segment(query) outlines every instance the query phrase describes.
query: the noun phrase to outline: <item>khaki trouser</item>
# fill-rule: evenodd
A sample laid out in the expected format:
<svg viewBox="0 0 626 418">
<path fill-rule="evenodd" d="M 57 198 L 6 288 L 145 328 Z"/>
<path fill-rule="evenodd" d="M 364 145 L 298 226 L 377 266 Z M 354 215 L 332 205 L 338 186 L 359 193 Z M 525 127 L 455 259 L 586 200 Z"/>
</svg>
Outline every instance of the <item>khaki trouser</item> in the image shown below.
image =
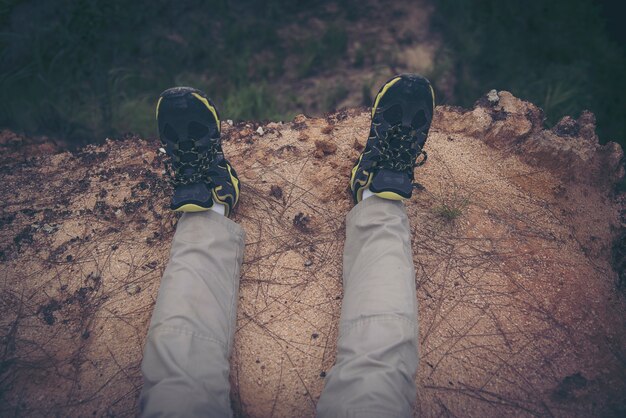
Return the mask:
<svg viewBox="0 0 626 418">
<path fill-rule="evenodd" d="M 326 378 L 326 384 L 317 406 L 318 417 L 409 417 L 416 397 L 414 378 L 417 366 L 417 320 L 415 282 L 408 221 L 403 203 L 371 197 L 356 205 L 347 216 L 343 279 L 344 295 L 340 322 L 336 363 Z M 142 416 L 197 416 L 232 417 L 229 396 L 229 357 L 234 335 L 240 271 L 244 247 L 244 232 L 236 223 L 212 211 L 182 215 L 172 245 L 170 261 L 163 277 L 147 338 L 142 366 L 144 384 L 140 404 Z"/>
</svg>

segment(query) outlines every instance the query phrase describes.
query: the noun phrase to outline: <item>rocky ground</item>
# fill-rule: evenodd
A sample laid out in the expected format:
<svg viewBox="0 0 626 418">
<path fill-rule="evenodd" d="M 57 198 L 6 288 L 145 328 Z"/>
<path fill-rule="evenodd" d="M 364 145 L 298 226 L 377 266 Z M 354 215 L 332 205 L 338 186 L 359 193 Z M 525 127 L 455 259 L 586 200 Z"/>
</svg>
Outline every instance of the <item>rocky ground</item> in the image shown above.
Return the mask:
<svg viewBox="0 0 626 418">
<path fill-rule="evenodd" d="M 623 174 L 621 149 L 613 143 L 601 147 L 594 133 L 594 116 L 585 112 L 577 121 L 567 117 L 551 130 L 543 130 L 541 110 L 504 92 L 491 93 L 470 110 L 439 106 L 427 145 L 429 161 L 415 173 L 420 185 L 407 205 L 412 231 L 420 330 L 420 362 L 415 416 L 623 416 L 626 411 L 626 301 L 620 283 L 624 199 L 614 191 Z M 54 153 L 54 147 L 5 132 L 0 136 L 1 159 L 0 250 L 0 416 L 134 416 L 142 381 L 139 367 L 146 330 L 178 217 L 167 210 L 169 192 L 157 143 L 131 138 L 88 147 L 82 151 Z M 243 180 L 242 199 L 233 217 L 247 232 L 235 344 L 231 364 L 232 404 L 238 417 L 312 417 L 326 374 L 333 365 L 341 300 L 341 261 L 346 214 L 352 206 L 346 187 L 349 172 L 368 135 L 369 117 L 367 109 L 353 109 L 313 120 L 300 115 L 289 123 L 223 125 L 224 149 Z"/>
</svg>

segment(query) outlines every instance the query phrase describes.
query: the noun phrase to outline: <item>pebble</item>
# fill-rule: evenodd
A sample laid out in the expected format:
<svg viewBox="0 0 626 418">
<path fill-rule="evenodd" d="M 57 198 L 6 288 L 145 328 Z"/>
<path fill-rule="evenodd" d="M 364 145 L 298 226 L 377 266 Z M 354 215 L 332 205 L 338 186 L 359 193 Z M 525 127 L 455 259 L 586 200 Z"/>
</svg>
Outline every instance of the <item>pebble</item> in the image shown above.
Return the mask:
<svg viewBox="0 0 626 418">
<path fill-rule="evenodd" d="M 308 259 L 304 262 L 304 266 L 307 267 L 312 265 L 314 263 L 309 259 Z"/>
<path fill-rule="evenodd" d="M 227 119 L 226 122 L 228 125 L 233 126 L 234 124 L 233 120 L 229 119 Z"/>
<path fill-rule="evenodd" d="M 494 104 L 498 102 L 499 100 L 499 96 L 497 90 L 493 89 L 487 94 L 487 98 L 490 103 Z"/>
<path fill-rule="evenodd" d="M 167 153 L 166 152 L 166 151 L 162 146 L 160 149 L 159 147 L 159 152 L 163 154 Z"/>
<path fill-rule="evenodd" d="M 263 128 L 259 126 L 257 130 L 256 131 L 258 134 L 262 136 L 264 133 L 264 132 Z"/>
<path fill-rule="evenodd" d="M 141 290 L 141 288 L 140 286 L 135 284 L 130 284 L 132 285 L 126 285 L 126 291 L 130 296 L 138 294 Z"/>
</svg>

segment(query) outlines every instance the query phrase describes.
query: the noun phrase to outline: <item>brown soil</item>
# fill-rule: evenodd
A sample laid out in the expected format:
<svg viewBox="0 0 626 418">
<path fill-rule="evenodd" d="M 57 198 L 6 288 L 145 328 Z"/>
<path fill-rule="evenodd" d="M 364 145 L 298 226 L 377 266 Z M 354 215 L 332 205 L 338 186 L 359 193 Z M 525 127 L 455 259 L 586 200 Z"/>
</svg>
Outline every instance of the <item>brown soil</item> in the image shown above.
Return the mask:
<svg viewBox="0 0 626 418">
<path fill-rule="evenodd" d="M 593 115 L 585 114 L 578 121 L 566 119 L 551 131 L 541 130 L 541 111 L 501 91 L 498 104 L 484 100 L 472 111 L 439 106 L 427 146 L 428 162 L 415 173 L 421 187 L 407 204 L 412 230 L 420 329 L 420 359 L 416 416 L 621 416 L 626 410 L 626 323 L 624 294 L 616 288 L 618 273 L 611 266 L 611 247 L 621 231 L 623 206 L 611 190 L 621 175 L 621 149 L 612 143 L 601 148 L 593 132 Z M 163 179 L 158 144 L 131 138 L 78 152 L 7 161 L 1 166 L 0 267 L 0 415 L 134 416 L 142 381 L 139 366 L 147 327 L 177 219 L 166 207 L 170 190 Z M 312 416 L 327 371 L 333 366 L 341 299 L 341 259 L 345 233 L 344 216 L 353 207 L 346 189 L 350 169 L 367 137 L 370 114 L 359 108 L 312 120 L 300 115 L 291 124 L 265 124 L 263 136 L 256 133 L 257 124 L 224 126 L 224 149 L 243 180 L 242 199 L 233 218 L 247 231 L 236 338 L 231 369 L 233 408 L 239 416 L 264 417 Z"/>
</svg>

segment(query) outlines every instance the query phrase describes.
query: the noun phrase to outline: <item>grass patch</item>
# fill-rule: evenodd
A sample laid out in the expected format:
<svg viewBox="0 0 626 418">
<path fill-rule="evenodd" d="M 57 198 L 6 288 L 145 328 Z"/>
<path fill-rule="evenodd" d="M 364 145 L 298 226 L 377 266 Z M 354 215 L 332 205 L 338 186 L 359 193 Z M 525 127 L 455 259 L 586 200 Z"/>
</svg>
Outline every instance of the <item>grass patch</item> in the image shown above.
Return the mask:
<svg viewBox="0 0 626 418">
<path fill-rule="evenodd" d="M 434 204 L 432 208 L 433 213 L 448 222 L 453 222 L 464 214 L 470 203 L 470 201 L 466 194 L 461 190 L 456 182 L 453 183 L 446 186 L 441 185 L 441 189 L 438 194 L 433 195 Z"/>
<path fill-rule="evenodd" d="M 248 119 L 261 120 L 288 120 L 296 116 L 290 113 L 279 111 L 274 97 L 270 89 L 264 84 L 253 84 L 233 89 L 232 93 L 227 95 L 223 103 L 221 113 L 229 119 L 238 120 Z"/>
<path fill-rule="evenodd" d="M 443 218 L 448 221 L 452 221 L 462 215 L 463 212 L 461 208 L 456 207 L 452 207 L 445 205 L 436 206 L 433 210 L 435 214 Z"/>
<path fill-rule="evenodd" d="M 467 199 L 463 199 L 459 201 L 448 202 L 444 202 L 440 204 L 433 207 L 433 213 L 439 216 L 445 220 L 451 222 L 463 215 L 464 211 L 467 207 L 469 205 L 469 201 Z"/>
</svg>

